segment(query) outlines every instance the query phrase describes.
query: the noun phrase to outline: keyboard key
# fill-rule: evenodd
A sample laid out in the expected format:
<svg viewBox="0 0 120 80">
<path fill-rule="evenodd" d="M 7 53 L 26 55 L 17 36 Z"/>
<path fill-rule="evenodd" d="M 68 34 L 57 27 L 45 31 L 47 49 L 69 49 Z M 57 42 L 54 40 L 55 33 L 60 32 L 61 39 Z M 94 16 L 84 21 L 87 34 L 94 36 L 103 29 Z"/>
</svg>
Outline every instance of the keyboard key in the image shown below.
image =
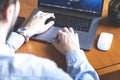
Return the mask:
<svg viewBox="0 0 120 80">
<path fill-rule="evenodd" d="M 65 27 L 72 27 L 76 30 L 84 31 L 85 32 L 89 32 L 90 27 L 92 20 L 93 19 L 83 18 L 77 17 L 63 14 L 57 13 L 55 13 L 56 18 L 55 21 L 55 26 L 62 27 L 62 28 Z"/>
</svg>

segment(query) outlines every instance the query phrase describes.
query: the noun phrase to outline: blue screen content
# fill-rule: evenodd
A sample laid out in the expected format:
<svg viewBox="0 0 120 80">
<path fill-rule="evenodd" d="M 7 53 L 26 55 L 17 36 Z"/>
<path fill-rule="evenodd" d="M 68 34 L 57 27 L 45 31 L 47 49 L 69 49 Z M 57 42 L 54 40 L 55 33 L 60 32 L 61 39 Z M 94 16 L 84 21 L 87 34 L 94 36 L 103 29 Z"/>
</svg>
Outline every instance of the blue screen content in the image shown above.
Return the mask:
<svg viewBox="0 0 120 80">
<path fill-rule="evenodd" d="M 39 4 L 40 2 L 40 5 L 43 5 L 55 7 L 69 9 L 79 11 L 92 13 L 95 14 L 101 14 L 102 10 L 103 2 L 103 0 L 40 0 Z"/>
</svg>

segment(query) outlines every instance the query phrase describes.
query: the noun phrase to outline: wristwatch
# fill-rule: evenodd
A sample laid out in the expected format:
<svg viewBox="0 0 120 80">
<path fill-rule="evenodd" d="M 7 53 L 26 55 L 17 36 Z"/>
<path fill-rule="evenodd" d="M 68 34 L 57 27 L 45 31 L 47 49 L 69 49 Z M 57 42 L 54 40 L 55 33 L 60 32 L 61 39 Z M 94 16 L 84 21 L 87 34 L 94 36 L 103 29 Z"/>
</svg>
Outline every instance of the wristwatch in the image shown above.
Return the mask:
<svg viewBox="0 0 120 80">
<path fill-rule="evenodd" d="M 21 35 L 25 38 L 25 42 L 28 42 L 29 40 L 29 36 L 27 32 L 27 28 L 25 27 L 21 27 L 23 28 L 19 28 L 17 31 L 17 33 Z"/>
</svg>

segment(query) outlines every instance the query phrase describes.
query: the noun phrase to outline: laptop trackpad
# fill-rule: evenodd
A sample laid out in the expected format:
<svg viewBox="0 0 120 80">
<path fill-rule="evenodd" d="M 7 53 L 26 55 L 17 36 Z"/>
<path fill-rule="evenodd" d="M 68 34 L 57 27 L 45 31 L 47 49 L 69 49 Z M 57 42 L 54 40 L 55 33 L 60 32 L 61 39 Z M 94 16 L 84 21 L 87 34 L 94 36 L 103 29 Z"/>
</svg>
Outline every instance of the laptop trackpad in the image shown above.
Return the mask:
<svg viewBox="0 0 120 80">
<path fill-rule="evenodd" d="M 51 43 L 52 39 L 54 39 L 56 37 L 58 30 L 62 29 L 64 28 L 59 28 L 54 26 L 52 27 L 47 31 L 43 33 L 36 35 L 32 37 L 30 37 L 32 38 L 30 39 L 43 41 Z"/>
</svg>

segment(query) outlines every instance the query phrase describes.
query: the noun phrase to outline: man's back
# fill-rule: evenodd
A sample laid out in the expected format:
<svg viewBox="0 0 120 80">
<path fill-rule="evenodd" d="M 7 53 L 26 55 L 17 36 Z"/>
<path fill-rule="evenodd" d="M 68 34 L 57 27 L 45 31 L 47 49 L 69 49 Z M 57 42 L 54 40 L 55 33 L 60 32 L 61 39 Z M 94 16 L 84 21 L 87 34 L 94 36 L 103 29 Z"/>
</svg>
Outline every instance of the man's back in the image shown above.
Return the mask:
<svg viewBox="0 0 120 80">
<path fill-rule="evenodd" d="M 22 54 L 8 55 L 10 56 L 0 54 L 0 80 L 64 80 L 68 79 L 66 80 L 71 80 L 70 76 L 62 71 L 60 68 L 57 68 L 57 65 L 53 62 L 47 59 L 45 59 L 31 55 L 27 54 Z M 61 73 L 64 73 L 64 76 L 61 77 Z M 58 73 L 56 72 L 57 70 L 58 72 Z"/>
</svg>

